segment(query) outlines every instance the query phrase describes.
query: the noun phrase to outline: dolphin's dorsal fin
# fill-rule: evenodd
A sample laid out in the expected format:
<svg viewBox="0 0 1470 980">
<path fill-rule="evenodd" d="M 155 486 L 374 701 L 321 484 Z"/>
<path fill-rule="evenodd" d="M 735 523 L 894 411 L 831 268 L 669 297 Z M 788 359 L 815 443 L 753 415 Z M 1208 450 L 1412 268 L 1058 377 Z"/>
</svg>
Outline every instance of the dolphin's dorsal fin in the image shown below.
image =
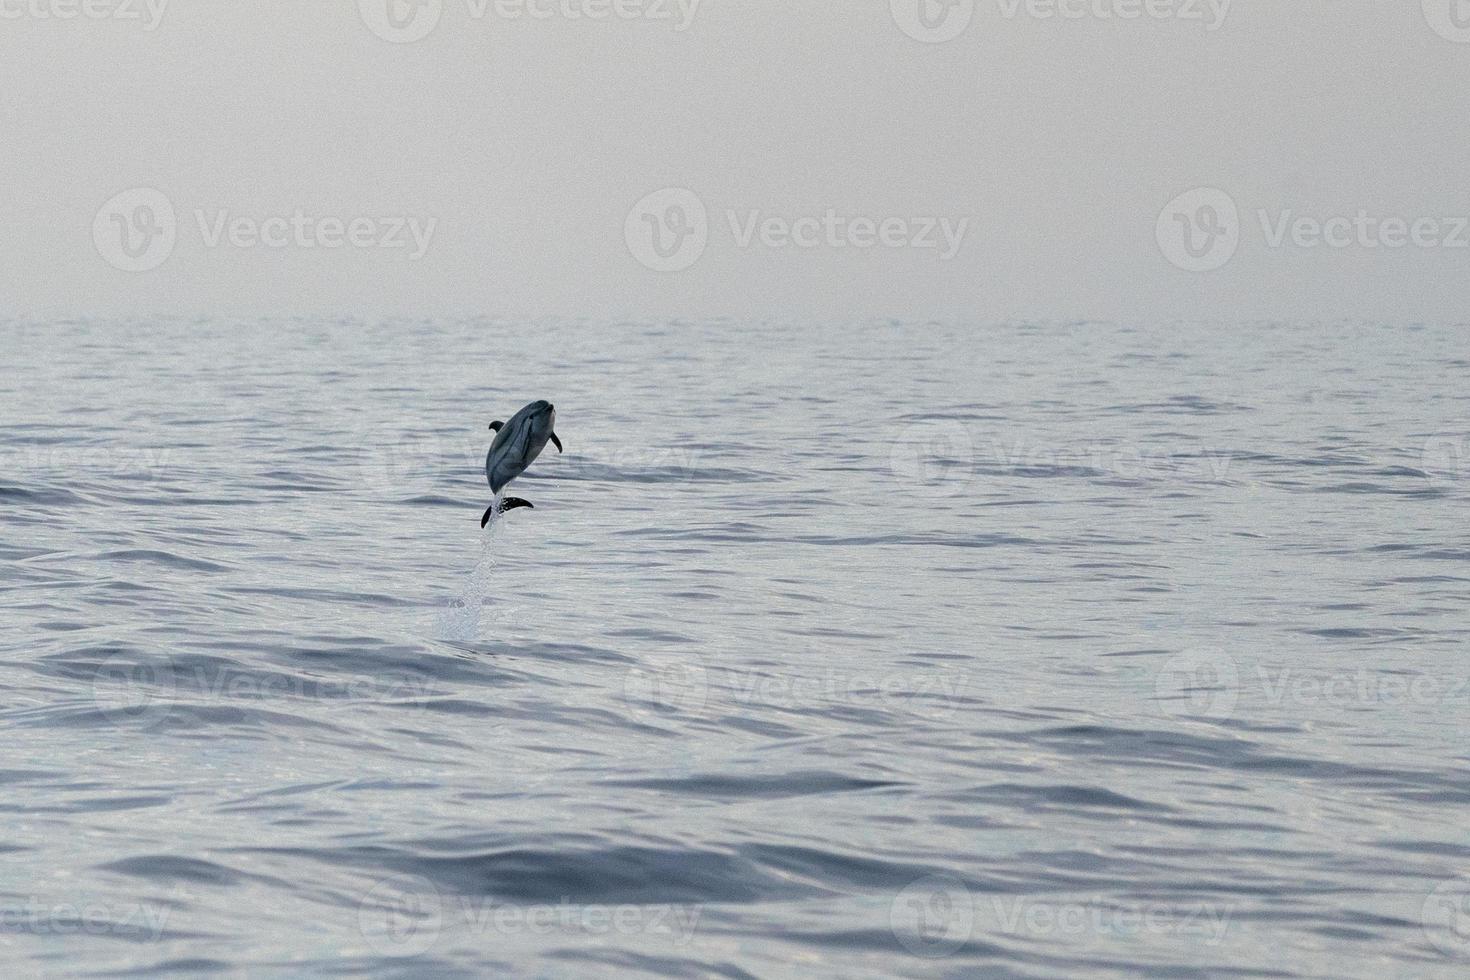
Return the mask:
<svg viewBox="0 0 1470 980">
<path fill-rule="evenodd" d="M 489 429 L 493 431 L 499 432 L 505 423 L 498 420 L 493 422 L 489 425 Z"/>
</svg>

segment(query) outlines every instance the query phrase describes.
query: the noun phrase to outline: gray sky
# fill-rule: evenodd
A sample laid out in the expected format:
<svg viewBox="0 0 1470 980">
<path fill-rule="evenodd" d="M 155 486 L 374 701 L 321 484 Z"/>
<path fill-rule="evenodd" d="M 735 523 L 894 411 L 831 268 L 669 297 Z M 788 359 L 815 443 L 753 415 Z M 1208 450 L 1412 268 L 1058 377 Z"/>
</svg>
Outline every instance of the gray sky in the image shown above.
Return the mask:
<svg viewBox="0 0 1470 980">
<path fill-rule="evenodd" d="M 1470 288 L 1470 183 L 1464 179 L 1470 155 L 1470 3 L 1440 0 L 1184 0 L 1061 0 L 1071 18 L 1045 0 L 974 0 L 973 12 L 927 0 L 701 0 L 500 0 L 421 0 L 390 19 L 383 0 L 170 0 L 155 23 L 145 0 L 85 0 L 95 15 L 126 1 L 120 17 L 87 16 L 81 0 L 0 0 L 1 314 L 284 313 L 644 316 L 1250 318 L 1461 319 Z M 688 190 L 708 219 L 702 232 L 687 195 L 646 197 L 668 188 Z M 1296 217 L 1338 221 L 1325 236 Z"/>
</svg>

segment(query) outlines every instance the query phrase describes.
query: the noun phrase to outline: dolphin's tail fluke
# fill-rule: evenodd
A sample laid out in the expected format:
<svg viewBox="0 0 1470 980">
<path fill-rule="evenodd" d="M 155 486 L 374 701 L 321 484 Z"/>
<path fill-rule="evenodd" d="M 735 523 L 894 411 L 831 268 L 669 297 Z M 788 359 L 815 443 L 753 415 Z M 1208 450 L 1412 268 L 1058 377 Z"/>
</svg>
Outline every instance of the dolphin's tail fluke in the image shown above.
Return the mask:
<svg viewBox="0 0 1470 980">
<path fill-rule="evenodd" d="M 528 501 L 521 498 L 508 497 L 499 502 L 498 513 L 522 507 L 534 509 L 534 505 Z M 497 505 L 493 502 L 482 517 L 481 525 L 482 529 L 488 524 L 490 520 L 497 512 Z"/>
</svg>

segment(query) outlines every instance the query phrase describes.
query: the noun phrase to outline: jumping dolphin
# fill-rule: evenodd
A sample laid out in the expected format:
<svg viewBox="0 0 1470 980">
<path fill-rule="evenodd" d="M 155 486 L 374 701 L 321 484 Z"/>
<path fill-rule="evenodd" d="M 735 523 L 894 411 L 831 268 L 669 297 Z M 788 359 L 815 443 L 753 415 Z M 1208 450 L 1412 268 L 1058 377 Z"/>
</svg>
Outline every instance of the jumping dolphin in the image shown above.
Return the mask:
<svg viewBox="0 0 1470 980">
<path fill-rule="evenodd" d="M 550 440 L 561 453 L 562 445 L 554 431 L 555 410 L 552 404 L 544 400 L 539 400 L 522 408 L 506 424 L 499 421 L 491 422 L 489 429 L 498 432 L 487 454 L 486 465 L 487 478 L 493 493 L 499 495 L 506 485 L 526 470 Z M 532 504 L 520 498 L 509 497 L 500 502 L 500 512 L 521 507 L 533 508 Z M 483 515 L 481 524 L 484 528 L 497 508 L 493 502 Z"/>
</svg>

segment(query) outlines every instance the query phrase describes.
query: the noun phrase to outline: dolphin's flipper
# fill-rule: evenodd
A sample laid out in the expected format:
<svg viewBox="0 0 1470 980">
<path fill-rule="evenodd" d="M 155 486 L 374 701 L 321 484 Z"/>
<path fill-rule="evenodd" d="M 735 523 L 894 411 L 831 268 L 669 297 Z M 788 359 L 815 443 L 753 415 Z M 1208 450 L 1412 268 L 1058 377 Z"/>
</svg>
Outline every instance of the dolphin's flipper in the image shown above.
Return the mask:
<svg viewBox="0 0 1470 980">
<path fill-rule="evenodd" d="M 557 435 L 553 432 L 550 436 L 550 439 L 557 449 L 559 453 L 563 452 L 563 447 Z"/>
<path fill-rule="evenodd" d="M 523 507 L 534 509 L 534 505 L 522 498 L 506 497 L 501 502 L 499 512 L 503 514 L 507 511 Z M 481 524 L 482 529 L 487 525 L 496 510 L 496 506 L 493 502 L 482 517 Z"/>
<path fill-rule="evenodd" d="M 503 426 L 503 422 L 497 420 L 493 422 L 489 425 L 489 429 L 493 431 L 499 432 Z"/>
</svg>

